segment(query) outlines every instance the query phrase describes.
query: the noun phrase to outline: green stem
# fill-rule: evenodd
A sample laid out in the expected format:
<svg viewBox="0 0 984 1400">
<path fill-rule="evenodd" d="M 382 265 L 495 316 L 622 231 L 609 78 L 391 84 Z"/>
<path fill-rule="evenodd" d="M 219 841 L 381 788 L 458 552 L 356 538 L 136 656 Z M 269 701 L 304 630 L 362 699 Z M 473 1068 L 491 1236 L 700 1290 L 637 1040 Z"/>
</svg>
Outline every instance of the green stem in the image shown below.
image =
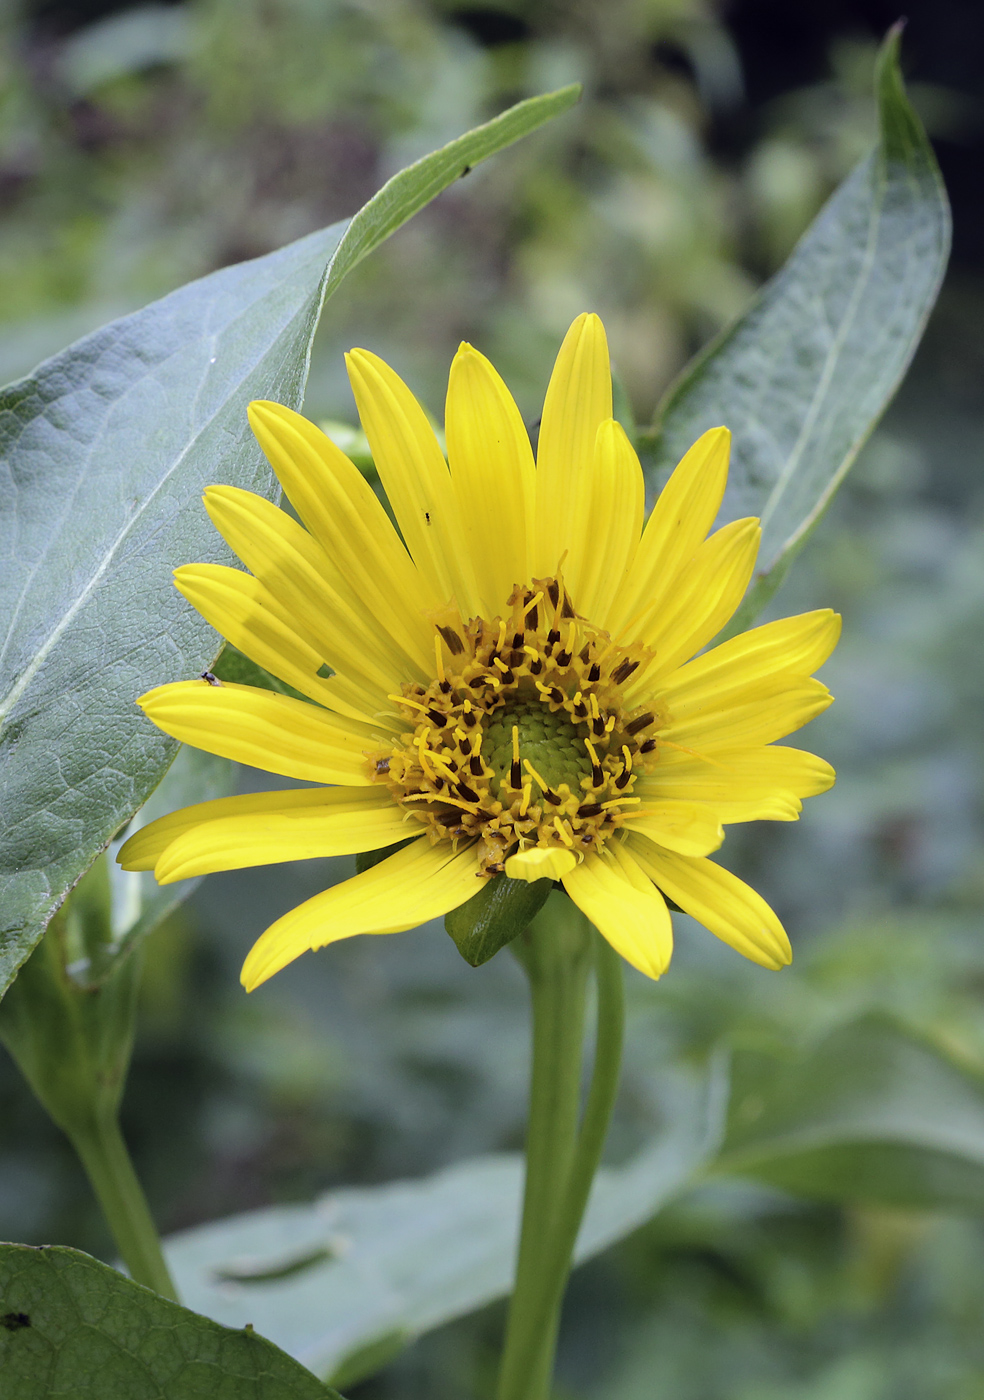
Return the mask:
<svg viewBox="0 0 984 1400">
<path fill-rule="evenodd" d="M 522 960 L 530 978 L 533 1015 L 533 1058 L 527 1150 L 527 1175 L 519 1256 L 500 1375 L 498 1400 L 545 1400 L 549 1394 L 561 1304 L 576 1239 L 609 1124 L 619 1077 L 623 1025 L 621 964 L 617 955 L 565 898 L 552 900 L 535 923 Z M 598 988 L 598 1028 L 592 1080 L 580 1133 L 577 1129 L 586 976 L 592 937 L 594 941 Z"/>
<path fill-rule="evenodd" d="M 141 1186 L 135 1172 L 115 1113 L 105 1113 L 93 1119 L 90 1126 L 73 1128 L 69 1134 L 97 1197 L 120 1253 L 133 1279 L 176 1301 L 178 1296 L 163 1255 L 158 1235 Z"/>
</svg>

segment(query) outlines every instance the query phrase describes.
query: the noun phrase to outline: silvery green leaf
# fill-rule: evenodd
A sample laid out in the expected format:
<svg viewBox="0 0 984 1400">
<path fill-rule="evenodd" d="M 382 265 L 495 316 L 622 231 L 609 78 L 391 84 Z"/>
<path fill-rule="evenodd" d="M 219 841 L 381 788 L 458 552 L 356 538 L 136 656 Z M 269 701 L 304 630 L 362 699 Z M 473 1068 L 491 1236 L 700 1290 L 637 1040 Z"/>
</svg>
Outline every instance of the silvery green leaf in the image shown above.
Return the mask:
<svg viewBox="0 0 984 1400">
<path fill-rule="evenodd" d="M 516 1155 L 470 1159 L 422 1180 L 332 1191 L 310 1205 L 276 1206 L 189 1230 L 166 1241 L 166 1254 L 182 1298 L 191 1307 L 232 1327 L 252 1319 L 263 1333 L 314 1372 L 339 1384 L 352 1384 L 416 1336 L 507 1294 L 511 1287 L 522 1190 L 522 1160 Z M 663 1123 L 658 1134 L 622 1166 L 600 1170 L 577 1246 L 577 1259 L 586 1259 L 645 1222 L 714 1154 L 719 1138 L 727 1082 L 718 1068 L 707 1077 L 666 1071 L 662 1088 Z"/>
<path fill-rule="evenodd" d="M 340 223 L 259 259 L 221 270 L 91 334 L 0 394 L 0 990 L 5 989 L 69 889 L 158 784 L 177 750 L 134 706 L 135 697 L 153 685 L 196 676 L 216 658 L 220 639 L 173 590 L 170 573 L 179 563 L 229 558 L 200 505 L 203 487 L 227 482 L 273 497 L 275 482 L 247 428 L 246 404 L 263 396 L 300 406 L 311 343 L 324 300 L 361 259 L 468 168 L 572 105 L 577 87 L 528 100 L 399 173 L 348 223 Z"/>
<path fill-rule="evenodd" d="M 883 46 L 875 76 L 881 134 L 878 147 L 839 187 L 775 278 L 762 291 L 745 314 L 702 353 L 671 390 L 660 410 L 655 451 L 659 485 L 699 434 L 722 422 L 733 431 L 730 482 L 718 523 L 753 515 L 762 518 L 763 536 L 755 582 L 730 631 L 744 627 L 778 588 L 792 559 L 811 533 L 906 372 L 940 287 L 950 244 L 949 209 L 936 161 L 921 124 L 907 100 L 898 65 L 899 29 L 895 28 Z"/>
</svg>

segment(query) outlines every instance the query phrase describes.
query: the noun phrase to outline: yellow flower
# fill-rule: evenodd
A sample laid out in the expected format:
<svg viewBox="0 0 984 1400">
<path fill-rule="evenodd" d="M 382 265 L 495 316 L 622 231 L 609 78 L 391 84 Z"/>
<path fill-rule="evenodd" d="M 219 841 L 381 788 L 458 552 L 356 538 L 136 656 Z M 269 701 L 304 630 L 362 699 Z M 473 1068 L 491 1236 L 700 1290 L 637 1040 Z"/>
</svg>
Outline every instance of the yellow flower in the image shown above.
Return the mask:
<svg viewBox="0 0 984 1400">
<path fill-rule="evenodd" d="M 607 343 L 597 316 L 577 318 L 560 349 L 544 403 L 536 464 L 519 411 L 490 362 L 463 344 L 451 367 L 446 413 L 447 463 L 421 407 L 394 371 L 368 351 L 351 352 L 348 368 L 360 416 L 403 541 L 359 471 L 313 424 L 275 402 L 251 404 L 250 423 L 301 522 L 249 491 L 217 485 L 204 496 L 210 518 L 251 573 L 216 565 L 187 565 L 175 572 L 178 589 L 232 644 L 307 699 L 201 678 L 157 687 L 138 703 L 171 736 L 218 755 L 323 786 L 228 798 L 183 809 L 136 832 L 119 855 L 128 870 L 153 870 L 161 883 L 252 865 L 377 850 L 410 841 L 381 862 L 287 913 L 262 935 L 246 959 L 242 981 L 250 990 L 304 952 L 353 935 L 402 931 L 459 907 L 491 877 L 559 880 L 574 902 L 627 961 L 654 978 L 669 965 L 673 935 L 664 895 L 748 958 L 775 969 L 791 959 L 784 927 L 760 895 L 706 857 L 722 843 L 724 822 L 797 819 L 803 798 L 828 789 L 835 775 L 823 759 L 772 743 L 824 711 L 832 697 L 811 675 L 836 645 L 840 619 L 827 609 L 769 623 L 696 656 L 732 616 L 752 576 L 760 533 L 757 519 L 736 520 L 708 536 L 726 485 L 729 433 L 712 428 L 683 457 L 644 524 L 644 484 L 638 458 L 613 415 Z"/>
</svg>

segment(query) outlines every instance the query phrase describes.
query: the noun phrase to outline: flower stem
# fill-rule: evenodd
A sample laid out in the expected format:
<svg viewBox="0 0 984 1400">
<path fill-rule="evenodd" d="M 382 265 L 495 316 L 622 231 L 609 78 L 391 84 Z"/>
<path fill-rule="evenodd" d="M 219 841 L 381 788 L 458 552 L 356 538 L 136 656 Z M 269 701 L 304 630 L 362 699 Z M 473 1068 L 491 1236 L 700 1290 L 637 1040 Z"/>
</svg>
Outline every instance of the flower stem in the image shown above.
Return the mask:
<svg viewBox="0 0 984 1400">
<path fill-rule="evenodd" d="M 527 1175 L 516 1283 L 510 1306 L 497 1400 L 545 1400 L 549 1394 L 561 1305 L 576 1240 L 608 1128 L 618 1083 L 624 1022 L 621 963 L 617 955 L 566 898 L 554 897 L 534 924 L 527 942 L 518 951 L 530 979 L 533 1015 L 533 1058 L 527 1150 Z M 577 1127 L 586 980 L 593 943 L 598 991 L 598 1024 L 592 1079 L 580 1132 Z"/>
<path fill-rule="evenodd" d="M 127 1269 L 133 1279 L 176 1301 L 178 1296 L 163 1255 L 159 1238 L 143 1191 L 134 1169 L 115 1113 L 105 1113 L 92 1118 L 87 1126 L 76 1126 L 69 1130 L 69 1135 L 93 1188 Z"/>
</svg>

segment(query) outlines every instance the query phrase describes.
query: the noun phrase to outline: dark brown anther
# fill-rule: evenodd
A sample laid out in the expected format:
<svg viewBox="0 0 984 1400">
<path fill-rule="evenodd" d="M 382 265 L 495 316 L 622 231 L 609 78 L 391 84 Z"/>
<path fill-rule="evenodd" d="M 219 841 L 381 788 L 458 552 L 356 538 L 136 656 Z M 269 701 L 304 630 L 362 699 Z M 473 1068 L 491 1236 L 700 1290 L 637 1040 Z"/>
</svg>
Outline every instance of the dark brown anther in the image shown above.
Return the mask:
<svg viewBox="0 0 984 1400">
<path fill-rule="evenodd" d="M 554 646 L 560 639 L 560 632 L 552 628 L 548 634 L 547 641 L 548 646 Z"/>
<path fill-rule="evenodd" d="M 463 653 L 464 649 L 464 645 L 461 639 L 455 631 L 451 627 L 438 626 L 437 630 L 445 642 L 452 655 L 459 655 Z"/>
<path fill-rule="evenodd" d="M 574 618 L 576 614 L 569 596 L 565 592 L 562 609 L 562 617 L 569 619 Z"/>
<path fill-rule="evenodd" d="M 595 737 L 600 738 L 604 736 L 606 731 L 605 718 L 600 715 L 592 720 L 592 731 Z"/>
<path fill-rule="evenodd" d="M 452 685 L 446 678 L 439 683 L 439 688 L 444 695 L 450 694 L 452 690 Z"/>
<path fill-rule="evenodd" d="M 512 646 L 513 650 L 521 650 L 524 640 L 524 632 L 518 632 L 513 635 Z"/>
<path fill-rule="evenodd" d="M 518 790 L 522 787 L 522 775 L 520 762 L 517 760 L 513 760 L 510 769 L 510 784 L 513 789 Z"/>
<path fill-rule="evenodd" d="M 530 663 L 529 671 L 531 675 L 536 676 L 542 672 L 543 668 L 543 662 L 538 658 Z"/>
<path fill-rule="evenodd" d="M 481 758 L 478 754 L 472 754 L 469 761 L 469 768 L 472 775 L 479 777 L 483 776 L 484 768 Z"/>
<path fill-rule="evenodd" d="M 627 767 L 615 780 L 614 787 L 621 791 L 627 786 L 632 776 L 630 771 Z"/>
<path fill-rule="evenodd" d="M 504 672 L 500 673 L 501 675 L 502 682 L 507 685 L 512 685 L 515 681 L 515 677 L 513 672 L 510 668 Z"/>
<path fill-rule="evenodd" d="M 508 661 L 509 666 L 512 668 L 518 667 L 523 664 L 526 659 L 526 654 L 522 649 L 521 645 L 517 645 L 513 649 L 510 654 Z"/>
<path fill-rule="evenodd" d="M 596 788 L 602 787 L 604 783 L 604 775 L 601 766 L 597 764 L 592 764 L 592 786 Z"/>
<path fill-rule="evenodd" d="M 547 586 L 547 594 L 555 609 L 557 607 L 560 599 L 560 592 L 559 585 L 556 579 L 552 579 Z"/>
<path fill-rule="evenodd" d="M 594 683 L 600 679 L 601 673 L 600 667 L 597 663 L 593 663 L 590 668 L 588 674 L 588 678 L 589 682 Z"/>
<path fill-rule="evenodd" d="M 589 803 L 579 807 L 576 815 L 581 818 L 587 818 L 599 815 L 603 809 L 601 804 L 595 803 Z"/>
<path fill-rule="evenodd" d="M 448 717 L 436 709 L 432 708 L 426 711 L 428 719 L 438 728 L 443 728 L 448 721 Z"/>
<path fill-rule="evenodd" d="M 562 704 L 565 698 L 564 692 L 557 687 L 552 687 L 550 691 L 550 699 L 553 703 Z"/>
<path fill-rule="evenodd" d="M 486 684 L 486 678 L 481 675 L 477 675 L 467 682 L 469 688 L 475 690 L 480 690 L 484 688 Z"/>
<path fill-rule="evenodd" d="M 565 649 L 558 653 L 556 659 L 557 665 L 562 668 L 570 666 L 572 659 L 572 654 Z"/>
<path fill-rule="evenodd" d="M 654 714 L 647 712 L 633 720 L 626 726 L 625 731 L 627 735 L 632 736 L 638 733 L 654 721 Z"/>
<path fill-rule="evenodd" d="M 638 668 L 639 662 L 625 658 L 614 670 L 611 677 L 612 681 L 617 684 L 621 684 Z"/>
<path fill-rule="evenodd" d="M 465 800 L 476 804 L 479 800 L 478 794 L 464 782 L 459 780 L 457 784 L 457 790 Z"/>
<path fill-rule="evenodd" d="M 468 728 L 473 728 L 478 721 L 478 717 L 472 709 L 471 711 L 465 711 L 461 716 L 461 722 Z"/>
<path fill-rule="evenodd" d="M 583 719 L 587 717 L 588 712 L 588 708 L 585 702 L 583 700 L 574 706 L 573 713 L 576 718 Z"/>
<path fill-rule="evenodd" d="M 559 806 L 563 800 L 551 790 L 549 788 L 543 795 L 545 800 L 555 806 Z"/>
<path fill-rule="evenodd" d="M 657 740 L 654 738 L 649 738 L 640 745 L 640 752 L 643 754 L 647 754 L 653 752 L 657 747 Z"/>
<path fill-rule="evenodd" d="M 525 614 L 527 628 L 534 633 L 538 627 L 538 608 L 534 607 Z"/>
</svg>

